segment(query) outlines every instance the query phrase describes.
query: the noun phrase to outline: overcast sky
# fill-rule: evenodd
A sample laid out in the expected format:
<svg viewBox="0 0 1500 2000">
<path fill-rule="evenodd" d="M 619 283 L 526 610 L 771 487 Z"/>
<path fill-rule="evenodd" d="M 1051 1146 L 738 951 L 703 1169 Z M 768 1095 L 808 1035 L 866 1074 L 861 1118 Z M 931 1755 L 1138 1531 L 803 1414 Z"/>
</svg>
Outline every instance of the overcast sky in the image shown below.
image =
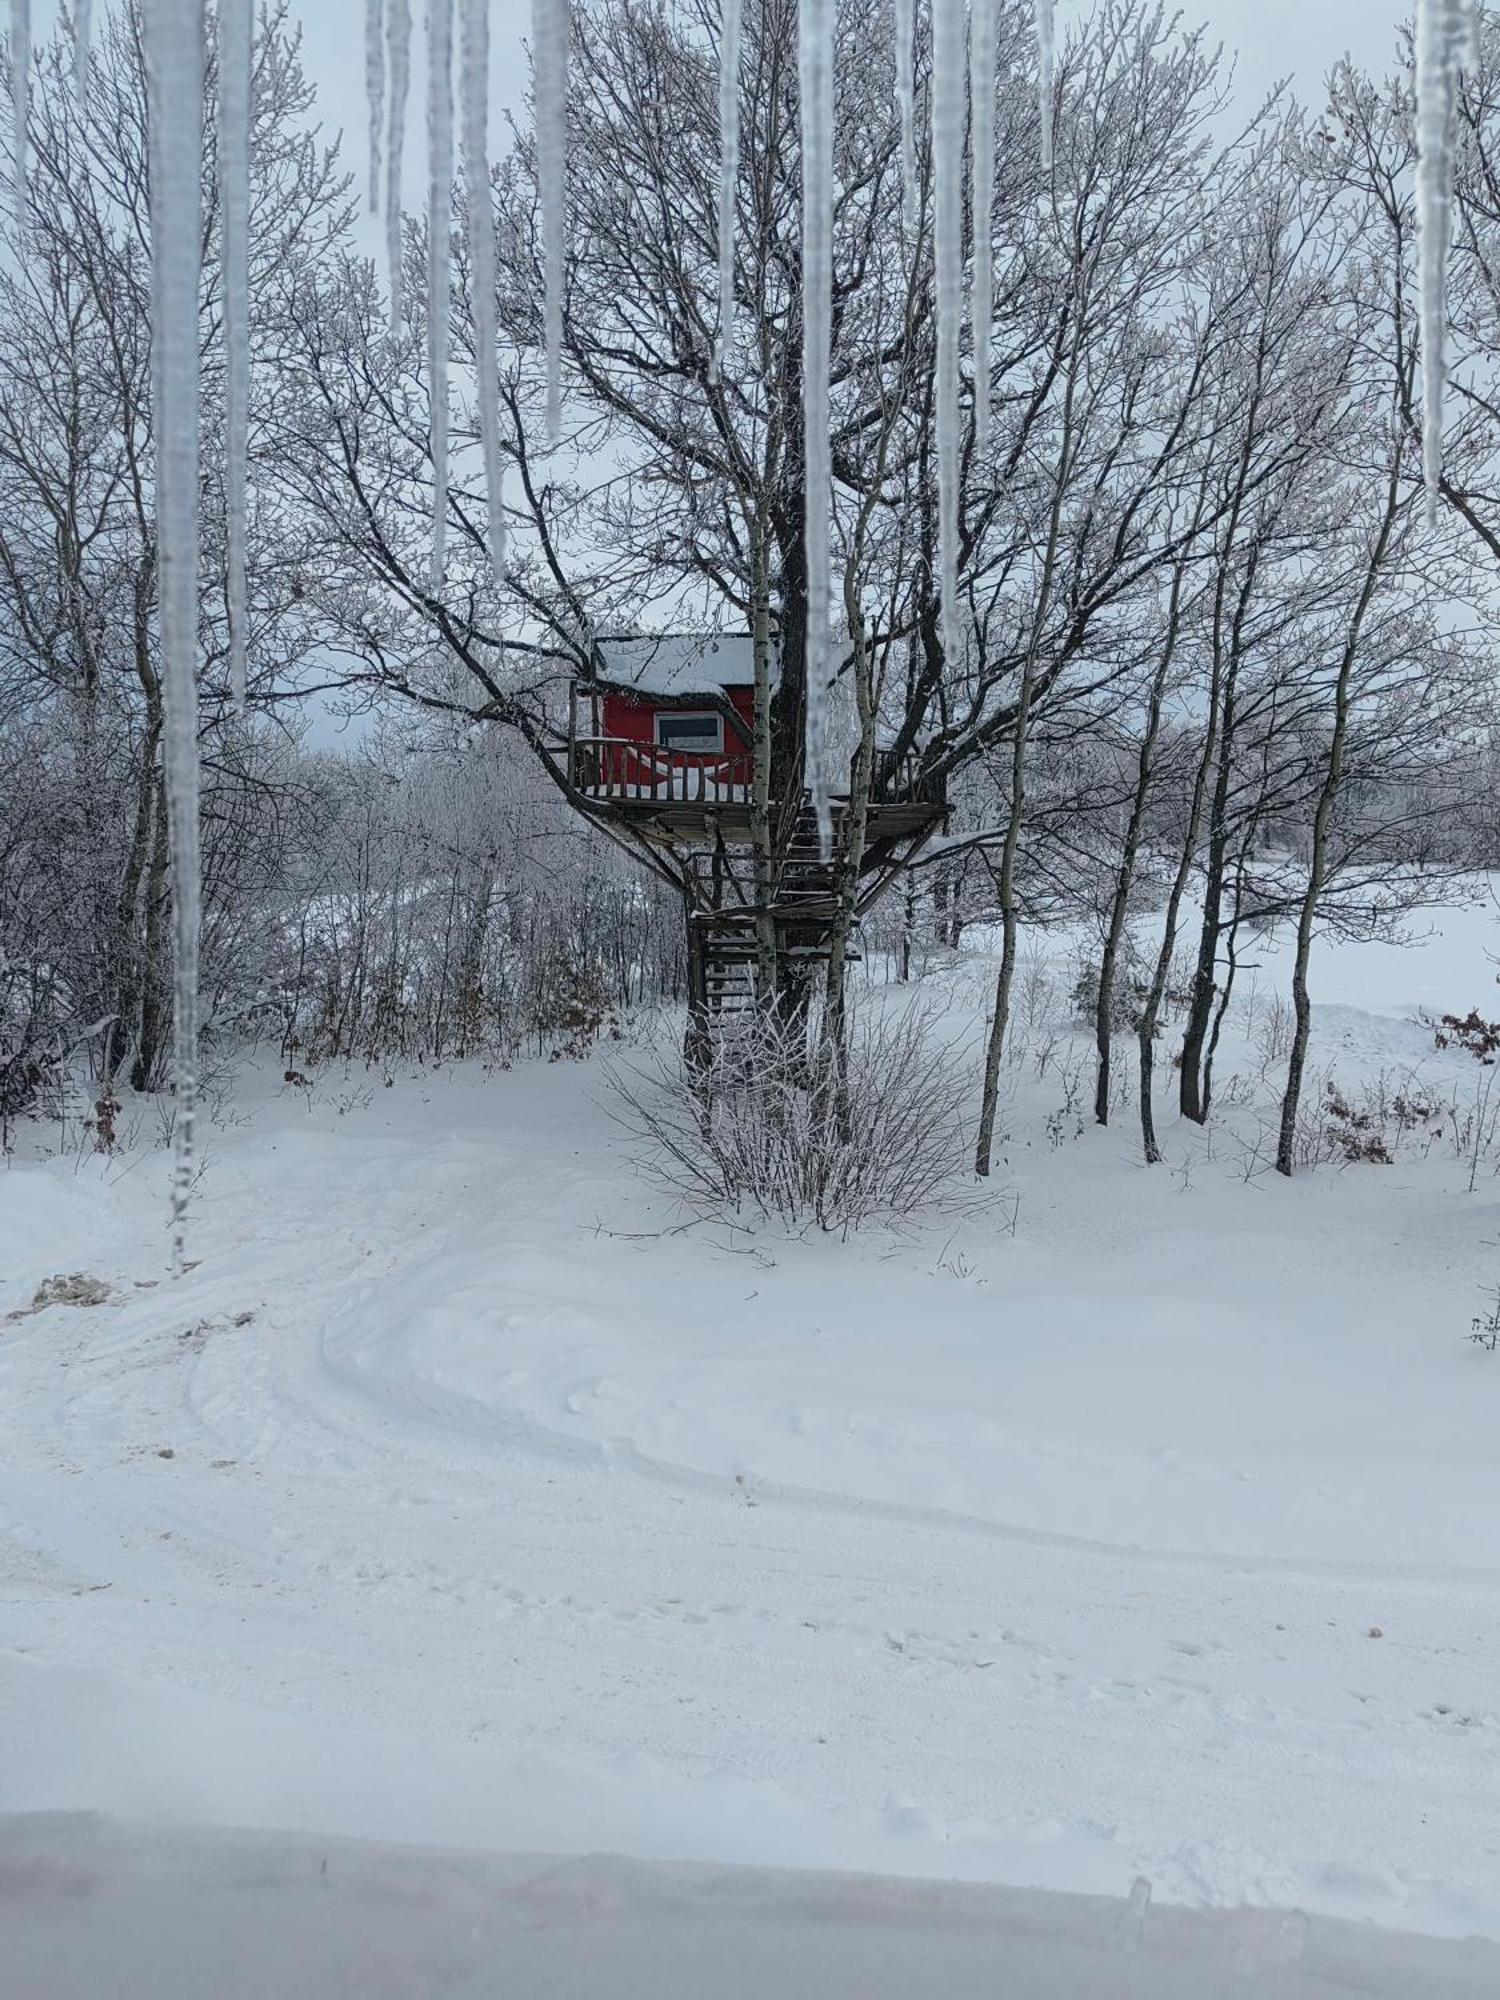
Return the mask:
<svg viewBox="0 0 1500 2000">
<path fill-rule="evenodd" d="M 1315 94 L 1322 75 L 1347 50 L 1368 67 L 1380 67 L 1389 60 L 1398 23 L 1410 14 L 1413 0 L 1178 0 L 1184 21 L 1201 20 L 1239 56 L 1238 74 L 1246 97 L 1258 95 L 1281 76 L 1293 75 L 1307 95 Z M 325 126 L 342 128 L 362 149 L 366 124 L 363 70 L 364 0 L 293 0 L 293 10 L 303 21 L 308 67 L 318 86 Z M 520 109 L 525 89 L 522 44 L 530 13 L 530 0 L 492 0 L 494 101 L 498 108 Z M 415 25 L 409 142 L 415 177 L 408 184 L 408 201 L 413 197 L 421 172 L 423 114 L 422 31 L 424 0 L 412 0 Z M 46 35 L 55 21 L 55 0 L 39 0 L 33 9 L 34 35 Z M 1060 24 L 1084 11 L 1089 0 L 1058 0 Z M 495 151 L 500 150 L 500 113 L 497 109 Z"/>
<path fill-rule="evenodd" d="M 1383 66 L 1392 51 L 1397 24 L 1410 12 L 1410 0 L 1180 0 L 1184 20 L 1201 19 L 1239 55 L 1239 73 L 1246 96 L 1257 95 L 1278 78 L 1292 73 L 1307 94 L 1315 94 L 1322 75 L 1347 50 L 1369 67 Z M 362 145 L 365 126 L 362 55 L 364 0 L 296 0 L 305 26 L 308 65 L 318 84 L 327 124 L 341 127 Z M 529 17 L 529 0 L 495 0 L 493 86 L 498 105 L 519 109 L 525 89 L 521 42 Z M 421 175 L 421 68 L 413 75 L 411 155 L 416 175 Z M 1083 11 L 1085 0 L 1059 0 L 1060 22 Z M 421 40 L 422 0 L 414 0 L 418 45 Z M 417 182 L 408 182 L 408 200 Z"/>
</svg>

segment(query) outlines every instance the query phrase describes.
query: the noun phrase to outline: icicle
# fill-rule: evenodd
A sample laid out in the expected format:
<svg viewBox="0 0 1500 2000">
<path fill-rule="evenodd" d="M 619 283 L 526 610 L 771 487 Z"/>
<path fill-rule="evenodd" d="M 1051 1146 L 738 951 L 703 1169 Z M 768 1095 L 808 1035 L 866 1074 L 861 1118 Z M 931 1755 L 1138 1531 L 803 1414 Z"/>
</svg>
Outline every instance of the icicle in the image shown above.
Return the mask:
<svg viewBox="0 0 1500 2000">
<path fill-rule="evenodd" d="M 385 109 L 385 59 L 384 54 L 385 0 L 366 0 L 365 74 L 368 110 L 369 206 L 372 215 L 378 214 L 380 202 L 381 153 L 381 130 Z"/>
<path fill-rule="evenodd" d="M 152 386 L 161 668 L 164 708 L 164 759 L 171 856 L 174 947 L 174 1065 L 177 1095 L 172 1203 L 174 1268 L 183 1270 L 186 1216 L 193 1169 L 197 1073 L 199 915 L 200 907 L 197 652 L 198 637 L 199 313 L 202 142 L 201 138 L 205 0 L 143 0 L 144 39 L 150 91 L 150 204 L 152 247 Z"/>
<path fill-rule="evenodd" d="M 739 73 L 742 21 L 742 0 L 722 0 L 719 52 L 719 105 L 721 148 L 718 208 L 719 307 L 713 359 L 714 376 L 719 374 L 732 341 L 735 298 L 735 270 L 739 137 Z"/>
<path fill-rule="evenodd" d="M 72 19 L 75 79 L 80 107 L 87 102 L 92 34 L 92 0 L 74 0 Z"/>
<path fill-rule="evenodd" d="M 944 646 L 955 669 L 962 643 L 958 599 L 958 569 L 960 534 L 960 430 L 961 414 L 960 341 L 963 294 L 963 176 L 966 116 L 964 66 L 964 0 L 933 0 L 932 118 L 935 194 L 934 234 L 936 331 L 936 379 L 934 385 L 939 487 L 940 598 Z"/>
<path fill-rule="evenodd" d="M 992 218 L 995 172 L 995 113 L 997 29 L 996 0 L 971 0 L 970 87 L 972 146 L 973 292 L 971 309 L 973 348 L 976 452 L 983 454 L 988 449 L 991 427 L 991 340 L 993 309 L 993 251 Z"/>
<path fill-rule="evenodd" d="M 549 438 L 556 443 L 561 428 L 561 356 L 566 217 L 566 120 L 569 35 L 569 0 L 533 0 L 534 78 L 537 171 L 544 247 L 544 335 L 547 369 L 547 425 Z"/>
<path fill-rule="evenodd" d="M 832 511 L 830 419 L 833 181 L 832 164 L 834 0 L 801 0 L 799 15 L 799 78 L 803 207 L 802 226 L 804 469 L 807 584 L 806 731 L 807 774 L 824 857 L 832 854 L 832 828 L 829 765 L 829 700 L 832 659 L 830 628 Z"/>
<path fill-rule="evenodd" d="M 496 263 L 488 147 L 489 0 L 462 0 L 462 49 L 461 72 L 462 138 L 475 347 L 476 390 L 487 501 L 487 534 L 490 562 L 497 586 L 504 581 L 506 557 L 497 373 Z"/>
<path fill-rule="evenodd" d="M 249 303 L 248 299 L 250 128 L 253 57 L 253 0 L 218 0 L 219 103 L 218 158 L 221 210 L 221 248 L 224 278 L 227 552 L 227 578 L 231 702 L 237 710 L 245 704 L 248 613 L 246 575 L 248 418 L 250 359 Z"/>
<path fill-rule="evenodd" d="M 30 69 L 31 47 L 30 0 L 11 0 L 9 37 L 10 73 L 10 88 L 14 133 L 13 169 L 18 211 L 24 215 L 24 207 L 28 157 L 30 102 Z"/>
<path fill-rule="evenodd" d="M 1035 0 L 1039 63 L 1039 103 L 1041 130 L 1041 153 L 1043 169 L 1050 173 L 1054 163 L 1054 141 L 1053 118 L 1055 60 L 1055 0 Z"/>
<path fill-rule="evenodd" d="M 1476 31 L 1474 0 L 1419 0 L 1416 38 L 1417 194 L 1420 282 L 1420 339 L 1423 370 L 1423 461 L 1428 521 L 1437 524 L 1440 494 L 1446 378 L 1446 270 L 1451 237 L 1454 166 L 1453 124 L 1460 65 Z"/>
<path fill-rule="evenodd" d="M 388 0 L 387 26 L 390 88 L 388 106 L 386 222 L 390 294 L 390 322 L 393 335 L 399 335 L 402 324 L 402 171 L 406 108 L 410 74 L 411 14 L 409 0 Z"/>
<path fill-rule="evenodd" d="M 450 208 L 453 168 L 452 94 L 452 0 L 428 0 L 427 109 L 429 166 L 427 342 L 430 422 L 429 440 L 433 474 L 431 589 L 435 595 L 442 591 L 445 560 L 449 427 L 449 310 L 451 253 Z"/>
<path fill-rule="evenodd" d="M 918 217 L 918 195 L 916 143 L 916 91 L 914 67 L 915 0 L 893 0 L 893 21 L 895 88 L 900 125 L 900 150 L 903 227 L 908 236 L 914 235 Z"/>
</svg>

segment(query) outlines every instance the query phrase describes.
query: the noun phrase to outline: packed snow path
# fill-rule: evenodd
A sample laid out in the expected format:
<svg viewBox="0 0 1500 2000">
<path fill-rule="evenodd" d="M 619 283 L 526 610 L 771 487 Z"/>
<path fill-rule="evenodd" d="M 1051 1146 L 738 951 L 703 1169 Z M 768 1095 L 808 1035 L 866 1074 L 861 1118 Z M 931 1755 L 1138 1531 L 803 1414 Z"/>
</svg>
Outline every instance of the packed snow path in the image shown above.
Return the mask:
<svg viewBox="0 0 1500 2000">
<path fill-rule="evenodd" d="M 465 1072 L 250 1095 L 251 1121 L 210 1133 L 198 1267 L 174 1287 L 160 1275 L 163 1163 L 18 1166 L 0 1176 L 0 1307 L 22 1306 L 45 1274 L 85 1267 L 112 1285 L 117 1303 L 0 1321 L 0 1810 L 75 1809 L 506 1849 L 827 1866 L 1122 1893 L 1143 1874 L 1160 1900 L 1296 1905 L 1434 1932 L 1500 1931 L 1500 1707 L 1495 1694 L 1500 1516 L 1493 1504 L 1494 1366 L 1462 1339 L 1496 1199 L 1364 1174 L 1250 1188 L 1209 1164 L 1182 1194 L 1133 1166 L 1126 1133 L 1031 1157 L 1016 1237 L 983 1217 L 953 1241 L 799 1243 L 681 1234 L 604 1139 L 596 1070 L 535 1064 L 495 1078 Z"/>
<path fill-rule="evenodd" d="M 403 1849 L 324 1839 L 144 1831 L 67 1815 L 0 1819 L 0 1945 L 14 1993 L 66 2000 L 306 2000 L 358 1994 L 360 2000 L 497 2000 L 768 2000 L 906 2000 L 927 1989 L 960 2000 L 1199 2000 L 1225 1983 L 1244 2000 L 1492 2000 L 1500 1978 L 1500 1945 L 1437 1941 L 1273 1910 L 1209 1914 L 1152 1907 L 1139 1884 L 1130 1902 L 874 1878 L 648 1865 L 603 1856 L 564 1860 Z"/>
</svg>

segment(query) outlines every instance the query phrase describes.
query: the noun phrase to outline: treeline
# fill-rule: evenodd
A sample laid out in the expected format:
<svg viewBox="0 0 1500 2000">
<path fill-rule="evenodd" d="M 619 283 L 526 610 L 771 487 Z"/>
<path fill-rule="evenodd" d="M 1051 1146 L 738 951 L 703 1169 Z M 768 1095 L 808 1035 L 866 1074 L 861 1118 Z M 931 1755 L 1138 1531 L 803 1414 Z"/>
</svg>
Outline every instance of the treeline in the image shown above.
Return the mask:
<svg viewBox="0 0 1500 2000">
<path fill-rule="evenodd" d="M 1210 1115 L 1213 1051 L 1246 927 L 1284 919 L 1297 933 L 1287 1097 L 1292 1122 L 1310 1020 L 1309 945 L 1321 927 L 1378 931 L 1455 870 L 1496 860 L 1493 633 L 1500 232 L 1491 198 L 1500 29 L 1489 15 L 1460 99 L 1446 478 L 1430 515 L 1421 477 L 1409 46 L 1382 77 L 1342 66 L 1314 109 L 1279 100 L 1232 126 L 1224 61 L 1146 0 L 1106 0 L 1072 27 L 1057 66 L 1055 165 L 1042 168 L 1030 5 L 1001 0 L 994 205 L 966 231 L 987 234 L 993 293 L 987 352 L 965 331 L 959 462 L 961 635 L 940 618 L 928 48 L 918 26 L 915 181 L 905 189 L 886 0 L 840 5 L 832 437 L 840 724 L 853 794 L 914 761 L 955 805 L 946 847 L 873 921 L 900 968 L 982 916 L 1001 938 L 978 1166 L 988 1165 L 1022 923 L 1062 912 L 1095 920 L 1099 1114 L 1108 1116 L 1120 978 L 1136 992 L 1143 1142 L 1153 1156 L 1153 1047 L 1170 988 L 1186 1012 L 1172 1087 L 1185 1116 Z M 808 570 L 801 445 L 800 197 L 793 0 L 750 0 L 745 9 L 734 324 L 720 327 L 716 33 L 695 11 L 594 0 L 573 10 L 562 423 L 548 425 L 535 153 L 525 130 L 452 192 L 453 290 L 429 302 L 425 222 L 407 218 L 400 270 L 381 275 L 358 246 L 354 162 L 323 140 L 285 5 L 260 21 L 255 92 L 250 682 L 243 714 L 226 687 L 221 278 L 211 229 L 202 287 L 205 406 L 201 655 L 210 1035 L 274 1030 L 293 1052 L 443 1054 L 543 1045 L 560 1020 L 677 991 L 683 920 L 661 871 L 610 848 L 545 770 L 594 631 L 765 625 L 782 668 L 769 732 L 775 788 L 799 788 Z M 85 1051 L 100 1085 L 160 1086 L 169 973 L 152 501 L 146 99 L 134 5 L 103 22 L 84 102 L 61 33 L 34 70 L 26 185 L 0 216 L 0 1088 L 13 1113 L 63 1050 Z M 492 359 L 500 382 L 508 565 L 492 573 L 471 386 Z M 466 261 L 473 203 L 488 201 L 496 251 L 497 354 L 479 358 Z M 426 357 L 435 310 L 454 364 L 447 486 L 435 465 Z M 342 760 L 306 750 L 300 717 L 343 707 L 383 717 Z M 433 508 L 443 493 L 446 556 L 433 573 Z"/>
</svg>

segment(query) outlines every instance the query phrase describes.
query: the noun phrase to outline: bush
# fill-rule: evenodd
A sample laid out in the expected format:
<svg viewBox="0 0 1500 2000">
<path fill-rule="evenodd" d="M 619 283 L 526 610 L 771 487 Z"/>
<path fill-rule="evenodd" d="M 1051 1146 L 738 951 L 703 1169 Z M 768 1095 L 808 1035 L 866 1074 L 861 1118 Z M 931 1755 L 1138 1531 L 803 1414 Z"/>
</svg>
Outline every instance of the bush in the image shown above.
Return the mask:
<svg viewBox="0 0 1500 2000">
<path fill-rule="evenodd" d="M 617 1119 L 640 1145 L 645 1171 L 688 1206 L 705 1213 L 755 1212 L 791 1225 L 843 1232 L 872 1220 L 904 1218 L 956 1205 L 968 1196 L 957 1181 L 967 1147 L 962 1113 L 973 1079 L 934 1030 L 934 1010 L 919 1003 L 853 1019 L 842 1060 L 798 1021 L 753 1015 L 716 1033 L 701 1064 L 659 1046 L 647 1065 L 609 1069 Z"/>
<path fill-rule="evenodd" d="M 602 967 L 566 945 L 547 952 L 537 969 L 534 1011 L 539 1032 L 552 1040 L 551 1059 L 583 1059 L 607 1029 L 620 1038 L 612 996 Z"/>
<path fill-rule="evenodd" d="M 1336 1154 L 1350 1164 L 1392 1165 L 1394 1160 L 1382 1128 L 1372 1111 L 1356 1108 L 1349 1103 L 1330 1078 L 1325 1085 L 1324 1109 L 1328 1137 Z"/>
<path fill-rule="evenodd" d="M 1500 1049 L 1500 1023 L 1485 1021 L 1477 1008 L 1472 1008 L 1466 1017 L 1444 1014 L 1433 1030 L 1436 1049 L 1444 1050 L 1454 1045 L 1464 1050 L 1485 1066 L 1493 1066 Z"/>
<path fill-rule="evenodd" d="M 1151 988 L 1151 971 L 1131 936 L 1127 933 L 1117 960 L 1110 997 L 1109 1028 L 1112 1037 L 1138 1032 Z M 1092 1030 L 1096 1023 L 1102 967 L 1094 958 L 1085 956 L 1075 961 L 1075 976 L 1070 995 L 1074 1015 L 1079 1024 Z"/>
</svg>

